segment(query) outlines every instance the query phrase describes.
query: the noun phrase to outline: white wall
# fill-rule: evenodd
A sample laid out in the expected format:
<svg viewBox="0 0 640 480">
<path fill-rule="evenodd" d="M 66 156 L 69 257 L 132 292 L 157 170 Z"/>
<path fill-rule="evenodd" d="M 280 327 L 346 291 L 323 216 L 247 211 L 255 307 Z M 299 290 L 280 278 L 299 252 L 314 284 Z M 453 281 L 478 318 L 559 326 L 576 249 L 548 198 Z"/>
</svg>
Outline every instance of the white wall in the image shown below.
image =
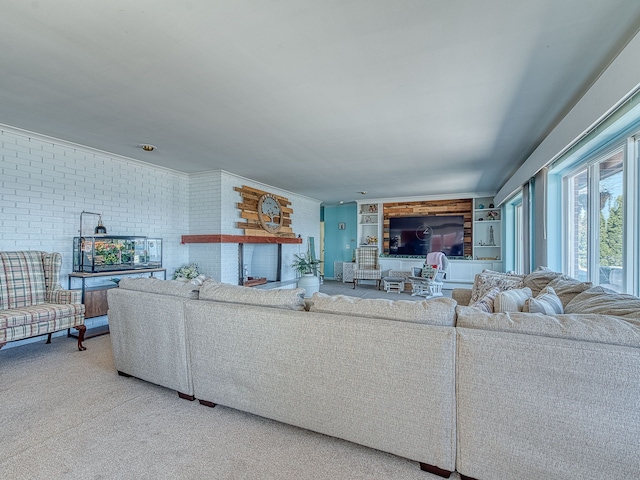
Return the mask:
<svg viewBox="0 0 640 480">
<path fill-rule="evenodd" d="M 109 235 L 140 235 L 163 238 L 163 266 L 167 268 L 167 277 L 171 278 L 174 269 L 191 261 L 197 262 L 202 272 L 222 281 L 238 283 L 238 267 L 237 244 L 181 244 L 181 236 L 187 234 L 244 234 L 235 224 L 240 220 L 237 204 L 241 202 L 240 194 L 233 189 L 246 185 L 287 197 L 293 204 L 292 224 L 294 232 L 301 235 L 304 241 L 303 245 L 283 245 L 283 280 L 295 278 L 295 272 L 289 268 L 295 253 L 306 251 L 307 237 L 314 236 L 318 255 L 320 226 L 320 201 L 276 188 L 222 171 L 190 175 L 138 161 L 8 127 L 0 126 L 0 251 L 34 249 L 59 252 L 63 254 L 62 283 L 66 287 L 66 275 L 72 271 L 72 251 L 73 237 L 78 235 L 80 213 L 84 210 L 101 213 Z"/>
<path fill-rule="evenodd" d="M 188 203 L 189 179 L 187 175 L 163 168 L 18 130 L 0 127 L 0 251 L 34 249 L 59 252 L 63 254 L 62 279 L 64 285 L 65 275 L 72 271 L 72 238 L 78 235 L 80 214 L 83 210 L 101 213 L 109 234 L 118 235 L 140 235 L 163 238 L 163 264 L 170 270 L 188 261 L 188 249 L 180 244 L 181 236 L 188 232 Z M 84 220 L 95 221 L 95 217 L 85 216 Z"/>
<path fill-rule="evenodd" d="M 320 217 L 320 201 L 301 195 L 267 185 L 223 171 L 215 171 L 191 176 L 190 205 L 190 234 L 219 234 L 244 235 L 244 230 L 236 227 L 237 222 L 242 221 L 237 204 L 242 203 L 242 196 L 233 188 L 245 185 L 288 198 L 292 202 L 293 213 L 291 217 L 293 231 L 303 239 L 303 245 L 284 244 L 282 248 L 282 280 L 295 279 L 295 271 L 289 267 L 295 253 L 306 252 L 308 236 L 314 236 L 316 244 L 316 254 L 319 255 Z M 224 244 L 189 244 L 190 259 L 198 264 L 202 272 L 224 282 L 237 284 L 240 273 L 238 262 L 238 244 L 222 243 Z M 267 249 L 262 253 L 253 246 L 246 245 L 244 263 L 249 265 L 249 276 L 270 276 L 269 272 L 274 261 L 272 250 Z"/>
</svg>

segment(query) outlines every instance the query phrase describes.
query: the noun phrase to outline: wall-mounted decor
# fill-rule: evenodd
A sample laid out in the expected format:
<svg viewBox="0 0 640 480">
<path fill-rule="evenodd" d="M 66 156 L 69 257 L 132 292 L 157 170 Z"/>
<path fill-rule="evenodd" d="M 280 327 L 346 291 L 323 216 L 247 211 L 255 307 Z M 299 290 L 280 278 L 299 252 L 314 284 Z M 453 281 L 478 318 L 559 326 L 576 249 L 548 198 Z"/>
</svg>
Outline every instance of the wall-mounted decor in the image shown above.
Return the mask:
<svg viewBox="0 0 640 480">
<path fill-rule="evenodd" d="M 296 238 L 291 227 L 291 215 L 294 210 L 290 207 L 291 203 L 287 198 L 244 185 L 241 187 L 234 187 L 234 190 L 240 193 L 242 197 L 242 202 L 237 204 L 241 217 L 244 221 L 237 222 L 236 227 L 244 229 L 245 236 L 268 236 L 287 237 Z"/>
<path fill-rule="evenodd" d="M 277 233 L 282 227 L 283 220 L 284 218 L 282 214 L 282 208 L 276 197 L 271 194 L 264 194 L 259 198 L 258 205 L 258 220 L 263 229 L 271 233 Z"/>
<path fill-rule="evenodd" d="M 338 223 L 338 229 L 341 230 L 345 230 L 346 228 L 346 224 L 345 222 L 342 222 Z"/>
</svg>

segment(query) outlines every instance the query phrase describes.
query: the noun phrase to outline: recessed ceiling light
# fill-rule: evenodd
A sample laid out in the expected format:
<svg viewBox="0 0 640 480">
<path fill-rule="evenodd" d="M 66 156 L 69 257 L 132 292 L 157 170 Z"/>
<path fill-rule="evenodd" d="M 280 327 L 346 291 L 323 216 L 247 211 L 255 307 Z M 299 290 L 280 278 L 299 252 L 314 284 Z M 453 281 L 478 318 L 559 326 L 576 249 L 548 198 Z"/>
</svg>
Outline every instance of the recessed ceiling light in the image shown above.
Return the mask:
<svg viewBox="0 0 640 480">
<path fill-rule="evenodd" d="M 150 152 L 155 150 L 157 148 L 153 145 L 149 144 L 140 144 L 139 146 L 145 151 Z"/>
</svg>

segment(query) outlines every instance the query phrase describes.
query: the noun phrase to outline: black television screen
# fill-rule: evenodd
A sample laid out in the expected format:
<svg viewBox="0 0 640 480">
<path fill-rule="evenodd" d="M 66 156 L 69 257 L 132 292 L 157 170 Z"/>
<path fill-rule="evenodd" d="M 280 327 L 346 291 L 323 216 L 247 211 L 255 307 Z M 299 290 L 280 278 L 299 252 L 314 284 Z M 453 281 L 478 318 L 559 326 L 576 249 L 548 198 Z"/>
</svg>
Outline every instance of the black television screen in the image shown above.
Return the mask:
<svg viewBox="0 0 640 480">
<path fill-rule="evenodd" d="M 449 256 L 464 256 L 464 216 L 460 215 L 448 216 L 431 216 L 403 217 L 390 217 L 389 222 L 389 254 L 403 256 L 408 255 L 425 256 L 430 252 L 442 252 Z"/>
</svg>

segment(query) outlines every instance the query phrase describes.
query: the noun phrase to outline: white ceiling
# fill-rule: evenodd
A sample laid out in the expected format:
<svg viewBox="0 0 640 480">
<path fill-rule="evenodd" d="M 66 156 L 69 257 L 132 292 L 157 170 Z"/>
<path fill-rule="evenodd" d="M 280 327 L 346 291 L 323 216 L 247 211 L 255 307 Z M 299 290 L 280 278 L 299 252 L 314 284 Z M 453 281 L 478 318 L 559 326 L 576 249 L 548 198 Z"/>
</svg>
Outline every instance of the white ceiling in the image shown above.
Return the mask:
<svg viewBox="0 0 640 480">
<path fill-rule="evenodd" d="M 107 0 L 4 0 L 0 8 L 0 123 L 190 173 L 222 169 L 263 183 L 332 203 L 364 198 L 356 192 L 366 190 L 368 199 L 496 191 L 524 161 L 640 28 L 639 0 L 341 0 Z M 144 142 L 159 147 L 150 154 L 138 148 Z"/>
</svg>

